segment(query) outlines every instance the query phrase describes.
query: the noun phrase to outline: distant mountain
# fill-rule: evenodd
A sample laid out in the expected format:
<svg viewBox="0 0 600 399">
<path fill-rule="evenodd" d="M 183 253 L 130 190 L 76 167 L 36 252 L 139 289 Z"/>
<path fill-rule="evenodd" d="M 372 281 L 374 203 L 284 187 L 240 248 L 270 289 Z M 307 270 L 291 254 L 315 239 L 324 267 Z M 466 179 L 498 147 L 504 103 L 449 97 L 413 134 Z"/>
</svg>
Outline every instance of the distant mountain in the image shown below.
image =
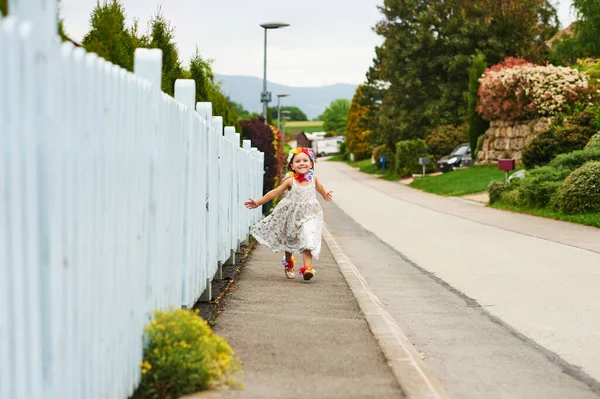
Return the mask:
<svg viewBox="0 0 600 399">
<path fill-rule="evenodd" d="M 299 87 L 289 86 L 268 82 L 267 88 L 272 94 L 272 102 L 268 105 L 272 107 L 277 106 L 277 94 L 290 94 L 290 97 L 282 98 L 280 104 L 297 106 L 311 119 L 318 117 L 329 105 L 334 100 L 340 98 L 345 98 L 351 100 L 358 85 L 346 84 L 337 84 L 319 87 Z M 251 112 L 261 112 L 262 108 L 260 101 L 260 96 L 263 82 L 261 78 L 246 76 L 232 76 L 215 74 L 215 80 L 220 81 L 223 93 L 233 101 L 241 104 L 246 109 Z"/>
</svg>

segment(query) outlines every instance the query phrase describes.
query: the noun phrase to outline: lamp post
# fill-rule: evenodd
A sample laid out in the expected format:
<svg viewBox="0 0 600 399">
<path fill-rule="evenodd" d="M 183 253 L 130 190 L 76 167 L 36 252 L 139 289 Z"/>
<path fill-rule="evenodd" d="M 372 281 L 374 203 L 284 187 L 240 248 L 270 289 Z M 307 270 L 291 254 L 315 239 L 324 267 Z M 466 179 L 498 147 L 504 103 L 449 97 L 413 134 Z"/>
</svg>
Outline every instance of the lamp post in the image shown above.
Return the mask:
<svg viewBox="0 0 600 399">
<path fill-rule="evenodd" d="M 271 99 L 271 93 L 267 92 L 267 31 L 270 29 L 277 29 L 289 26 L 289 24 L 276 22 L 269 23 L 264 23 L 259 25 L 264 29 L 264 69 L 263 90 L 261 94 L 261 101 L 263 104 L 263 115 L 265 120 L 265 124 L 267 124 L 267 120 L 268 104 Z"/>
<path fill-rule="evenodd" d="M 277 108 L 278 129 L 280 130 L 281 129 L 280 125 L 281 115 L 280 104 L 280 100 L 282 97 L 286 97 L 290 95 L 288 94 L 277 94 L 278 101 Z"/>
<path fill-rule="evenodd" d="M 291 113 L 291 111 L 287 110 L 283 110 L 285 111 L 282 111 L 284 123 L 283 126 L 283 135 L 285 138 L 285 125 L 286 127 L 285 121 L 290 119 Z"/>
</svg>

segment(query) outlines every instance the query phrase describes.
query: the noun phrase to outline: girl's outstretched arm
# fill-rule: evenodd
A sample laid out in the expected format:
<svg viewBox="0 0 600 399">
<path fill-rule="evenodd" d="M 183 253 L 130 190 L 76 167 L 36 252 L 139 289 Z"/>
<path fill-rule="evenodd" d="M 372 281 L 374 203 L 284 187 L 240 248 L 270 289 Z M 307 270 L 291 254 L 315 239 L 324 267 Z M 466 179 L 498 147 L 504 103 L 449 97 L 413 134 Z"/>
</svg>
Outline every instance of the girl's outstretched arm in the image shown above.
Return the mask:
<svg viewBox="0 0 600 399">
<path fill-rule="evenodd" d="M 326 191 L 322 185 L 316 177 L 314 177 L 315 179 L 316 190 L 322 195 L 324 200 L 329 201 L 333 200 L 332 199 L 332 192 L 334 191 Z"/>
<path fill-rule="evenodd" d="M 254 209 L 260 206 L 281 195 L 283 192 L 291 187 L 292 179 L 286 179 L 276 188 L 270 191 L 261 198 L 257 200 L 250 198 L 243 204 L 249 209 Z"/>
</svg>

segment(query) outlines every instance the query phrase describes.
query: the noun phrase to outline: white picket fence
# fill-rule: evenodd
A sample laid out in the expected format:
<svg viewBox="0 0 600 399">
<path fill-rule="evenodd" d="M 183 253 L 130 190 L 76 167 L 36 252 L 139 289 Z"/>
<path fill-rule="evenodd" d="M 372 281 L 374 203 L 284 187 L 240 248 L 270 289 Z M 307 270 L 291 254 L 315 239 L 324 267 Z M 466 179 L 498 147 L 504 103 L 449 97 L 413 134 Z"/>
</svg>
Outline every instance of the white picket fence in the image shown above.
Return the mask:
<svg viewBox="0 0 600 399">
<path fill-rule="evenodd" d="M 57 41 L 54 0 L 21 0 L 10 2 L 11 16 L 0 21 L 0 399 L 58 399 L 127 398 L 139 381 L 143 347 L 142 332 L 153 310 L 193 305 L 208 288 L 220 265 L 232 257 L 241 242 L 248 240 L 248 227 L 260 218 L 261 210 L 247 211 L 242 201 L 262 194 L 264 156 L 244 140 L 240 148 L 240 135 L 231 127 L 223 127 L 222 117 L 212 115 L 211 103 L 194 103 L 194 80 L 177 80 L 175 99 L 161 92 L 161 50 L 137 49 L 134 75 L 76 47 Z"/>
</svg>

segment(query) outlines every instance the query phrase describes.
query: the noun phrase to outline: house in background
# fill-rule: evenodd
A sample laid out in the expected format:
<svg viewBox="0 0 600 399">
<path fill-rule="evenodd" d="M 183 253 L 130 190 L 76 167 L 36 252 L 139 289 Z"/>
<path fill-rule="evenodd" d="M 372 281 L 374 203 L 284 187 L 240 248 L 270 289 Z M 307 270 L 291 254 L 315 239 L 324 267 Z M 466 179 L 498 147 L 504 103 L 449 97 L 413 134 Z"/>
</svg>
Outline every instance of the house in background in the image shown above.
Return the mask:
<svg viewBox="0 0 600 399">
<path fill-rule="evenodd" d="M 295 140 L 295 146 L 292 146 L 292 148 L 301 147 L 311 148 L 311 142 L 307 136 L 308 135 L 304 132 L 295 132 L 294 131 L 293 136 Z M 290 142 L 291 146 L 292 142 Z"/>
</svg>

